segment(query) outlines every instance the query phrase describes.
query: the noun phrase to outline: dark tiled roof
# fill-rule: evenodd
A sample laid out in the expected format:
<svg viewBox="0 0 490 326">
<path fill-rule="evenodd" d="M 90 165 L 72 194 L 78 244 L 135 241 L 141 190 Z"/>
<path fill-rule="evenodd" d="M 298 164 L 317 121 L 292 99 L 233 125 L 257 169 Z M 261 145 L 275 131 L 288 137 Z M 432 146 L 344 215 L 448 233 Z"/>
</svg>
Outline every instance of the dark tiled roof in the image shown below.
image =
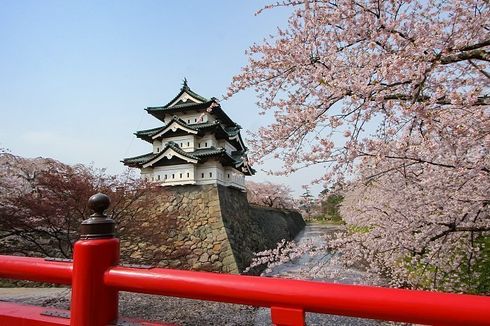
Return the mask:
<svg viewBox="0 0 490 326">
<path fill-rule="evenodd" d="M 149 129 L 138 131 L 134 133 L 137 137 L 146 141 L 151 142 L 153 142 L 152 141 L 151 137 L 155 134 L 156 134 L 165 128 L 165 126 L 161 127 L 160 127 Z"/>
<path fill-rule="evenodd" d="M 173 116 L 172 120 L 167 123 L 167 125 L 162 127 L 138 131 L 135 134 L 137 137 L 151 142 L 151 137 L 152 137 L 160 132 L 173 122 L 176 122 L 190 129 L 198 131 L 204 131 L 207 129 L 211 129 L 214 127 L 218 127 L 230 137 L 236 136 L 241 130 L 237 127 L 225 127 L 217 120 L 205 123 L 191 124 L 186 123 L 185 121 L 176 116 Z"/>
<path fill-rule="evenodd" d="M 177 104 L 171 107 L 165 106 L 147 107 L 146 111 L 149 113 L 156 112 L 161 112 L 180 111 L 186 109 L 200 109 L 209 107 L 212 103 L 212 101 L 207 101 L 202 103 L 190 102 L 186 102 L 181 104 Z"/>
<path fill-rule="evenodd" d="M 228 127 L 230 128 L 225 128 L 226 133 L 231 137 L 236 136 L 240 131 L 240 129 L 236 127 Z"/>
<path fill-rule="evenodd" d="M 129 158 L 125 158 L 122 162 L 126 165 L 131 166 L 140 166 L 149 162 L 166 151 L 169 148 L 182 155 L 191 159 L 197 160 L 199 161 L 212 156 L 224 154 L 227 154 L 225 148 L 219 148 L 213 147 L 195 150 L 194 152 L 187 152 L 181 149 L 176 143 L 172 142 L 168 142 L 166 146 L 158 153 L 149 153 L 142 155 L 134 157 Z"/>
<path fill-rule="evenodd" d="M 159 127 L 155 128 L 149 129 L 138 131 L 137 130 L 136 134 L 141 135 L 150 135 L 163 129 L 165 128 L 163 127 Z"/>
<path fill-rule="evenodd" d="M 171 142 L 168 142 L 166 146 L 162 151 L 163 152 L 168 148 L 170 148 L 174 150 L 176 152 L 191 159 L 198 160 L 200 159 L 198 157 L 194 155 L 194 152 L 187 152 L 183 150 L 174 142 L 170 141 Z"/>
<path fill-rule="evenodd" d="M 135 165 L 139 165 L 143 164 L 157 156 L 157 153 L 148 153 L 146 154 L 140 155 L 135 157 L 127 158 L 123 159 L 122 162 L 126 165 L 131 166 Z"/>
<path fill-rule="evenodd" d="M 201 162 L 207 158 L 215 156 L 219 156 L 226 159 L 234 165 L 238 165 L 240 163 L 244 161 L 243 157 L 246 156 L 245 151 L 235 151 L 230 154 L 223 148 L 209 147 L 211 148 L 198 149 L 193 152 L 187 152 L 181 149 L 177 144 L 173 142 L 169 142 L 161 152 L 157 153 L 149 153 L 131 158 L 127 158 L 121 161 L 126 165 L 132 167 L 140 167 L 154 159 L 163 153 L 169 148 L 173 149 L 176 152 L 184 156 Z M 251 174 L 255 174 L 256 171 L 252 168 L 250 168 Z"/>
<path fill-rule="evenodd" d="M 184 83 L 179 93 L 170 101 L 165 105 L 160 107 L 154 107 L 157 108 L 167 108 L 181 96 L 185 93 L 186 93 L 199 101 L 206 102 L 210 102 L 210 100 L 198 94 L 193 91 L 188 87 L 187 82 L 184 82 Z M 190 105 L 195 104 L 197 103 L 191 100 L 191 103 L 185 102 L 179 103 L 174 106 L 174 107 L 178 105 Z"/>
<path fill-rule="evenodd" d="M 202 158 L 216 155 L 221 154 L 226 152 L 227 151 L 223 148 L 209 147 L 211 148 L 199 149 L 193 152 L 193 156 L 194 155 L 197 157 Z"/>
<path fill-rule="evenodd" d="M 199 130 L 199 129 L 203 129 L 209 127 L 214 126 L 220 123 L 219 122 L 219 121 L 214 120 L 216 121 L 206 122 L 204 123 L 190 124 L 189 127 Z"/>
<path fill-rule="evenodd" d="M 241 161 L 243 160 L 242 157 L 246 156 L 246 152 L 244 151 L 235 151 L 231 152 L 231 157 L 236 161 Z"/>
</svg>

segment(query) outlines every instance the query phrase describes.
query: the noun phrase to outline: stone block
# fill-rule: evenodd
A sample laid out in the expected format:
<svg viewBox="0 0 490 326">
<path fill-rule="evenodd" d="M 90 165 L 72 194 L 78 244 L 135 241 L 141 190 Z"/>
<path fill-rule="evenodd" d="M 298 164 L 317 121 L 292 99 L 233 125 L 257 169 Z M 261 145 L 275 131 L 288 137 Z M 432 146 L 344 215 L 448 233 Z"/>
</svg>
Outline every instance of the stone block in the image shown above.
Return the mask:
<svg viewBox="0 0 490 326">
<path fill-rule="evenodd" d="M 210 259 L 209 258 L 208 252 L 207 254 L 206 252 L 202 254 L 199 259 L 200 262 L 206 262 Z"/>
<path fill-rule="evenodd" d="M 218 244 L 214 244 L 212 248 L 212 251 L 216 253 L 219 253 L 221 250 L 221 244 L 217 243 Z"/>
</svg>

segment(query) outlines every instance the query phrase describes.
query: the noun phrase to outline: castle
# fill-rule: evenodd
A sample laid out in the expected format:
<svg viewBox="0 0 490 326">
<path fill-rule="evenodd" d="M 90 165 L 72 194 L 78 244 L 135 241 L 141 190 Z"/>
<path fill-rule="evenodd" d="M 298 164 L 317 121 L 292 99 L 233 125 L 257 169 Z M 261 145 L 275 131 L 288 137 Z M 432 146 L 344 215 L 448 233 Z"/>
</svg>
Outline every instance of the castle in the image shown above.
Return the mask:
<svg viewBox="0 0 490 326">
<path fill-rule="evenodd" d="M 136 137 L 153 144 L 153 152 L 121 160 L 126 166 L 139 168 L 144 179 L 165 186 L 195 184 L 199 185 L 210 184 L 220 184 L 226 186 L 245 190 L 245 176 L 255 174 L 253 168 L 248 164 L 247 155 L 247 149 L 240 135 L 241 126 L 232 121 L 222 109 L 216 98 L 207 99 L 192 91 L 185 80 L 181 90 L 170 102 L 163 106 L 145 108 L 147 112 L 164 123 L 161 127 L 135 132 Z"/>
</svg>

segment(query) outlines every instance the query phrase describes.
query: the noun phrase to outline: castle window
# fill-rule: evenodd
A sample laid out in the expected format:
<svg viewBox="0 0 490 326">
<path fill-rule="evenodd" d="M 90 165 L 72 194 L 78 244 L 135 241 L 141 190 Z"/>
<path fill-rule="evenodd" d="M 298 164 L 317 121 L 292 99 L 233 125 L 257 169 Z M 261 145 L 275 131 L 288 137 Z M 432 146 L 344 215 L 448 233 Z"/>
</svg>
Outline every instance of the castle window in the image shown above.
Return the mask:
<svg viewBox="0 0 490 326">
<path fill-rule="evenodd" d="M 230 178 L 230 174 L 228 174 L 227 177 Z"/>
<path fill-rule="evenodd" d="M 202 172 L 201 177 L 204 178 L 204 173 L 203 174 Z"/>
<path fill-rule="evenodd" d="M 190 174 L 188 172 L 187 175 L 188 179 L 190 176 Z"/>
<path fill-rule="evenodd" d="M 182 180 L 182 173 L 180 173 L 180 177 Z"/>
<path fill-rule="evenodd" d="M 164 177 L 164 179 L 167 179 L 167 174 L 165 174 Z"/>
<path fill-rule="evenodd" d="M 159 176 L 158 174 L 157 179 L 160 180 L 160 175 Z"/>
<path fill-rule="evenodd" d="M 187 142 L 187 146 L 189 147 L 190 146 L 190 142 Z"/>
<path fill-rule="evenodd" d="M 159 152 L 159 147 L 157 147 L 157 152 Z"/>
<path fill-rule="evenodd" d="M 205 147 L 207 147 L 208 146 L 206 141 L 205 143 Z"/>
<path fill-rule="evenodd" d="M 180 143 L 180 147 L 183 147 L 183 143 Z"/>
<path fill-rule="evenodd" d="M 212 176 L 212 172 L 210 172 L 209 175 L 210 179 Z"/>
<path fill-rule="evenodd" d="M 175 174 L 172 174 L 172 179 L 175 179 Z"/>
<path fill-rule="evenodd" d="M 190 119 L 186 120 L 189 122 L 187 123 L 190 123 Z"/>
<path fill-rule="evenodd" d="M 196 119 L 195 117 L 194 122 L 197 122 L 197 118 Z"/>
</svg>

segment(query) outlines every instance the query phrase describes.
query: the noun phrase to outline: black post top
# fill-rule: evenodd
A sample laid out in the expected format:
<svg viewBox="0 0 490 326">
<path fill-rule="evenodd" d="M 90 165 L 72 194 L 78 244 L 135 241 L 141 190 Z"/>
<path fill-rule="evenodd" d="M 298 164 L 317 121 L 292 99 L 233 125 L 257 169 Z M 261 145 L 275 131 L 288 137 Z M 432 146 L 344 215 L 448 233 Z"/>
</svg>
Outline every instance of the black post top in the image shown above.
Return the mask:
<svg viewBox="0 0 490 326">
<path fill-rule="evenodd" d="M 115 222 L 111 218 L 104 214 L 104 212 L 110 205 L 110 200 L 109 196 L 101 193 L 97 193 L 89 198 L 88 203 L 88 207 L 95 212 L 88 218 L 81 223 L 80 234 L 80 239 L 86 239 L 109 238 L 114 237 L 115 231 Z"/>
</svg>

